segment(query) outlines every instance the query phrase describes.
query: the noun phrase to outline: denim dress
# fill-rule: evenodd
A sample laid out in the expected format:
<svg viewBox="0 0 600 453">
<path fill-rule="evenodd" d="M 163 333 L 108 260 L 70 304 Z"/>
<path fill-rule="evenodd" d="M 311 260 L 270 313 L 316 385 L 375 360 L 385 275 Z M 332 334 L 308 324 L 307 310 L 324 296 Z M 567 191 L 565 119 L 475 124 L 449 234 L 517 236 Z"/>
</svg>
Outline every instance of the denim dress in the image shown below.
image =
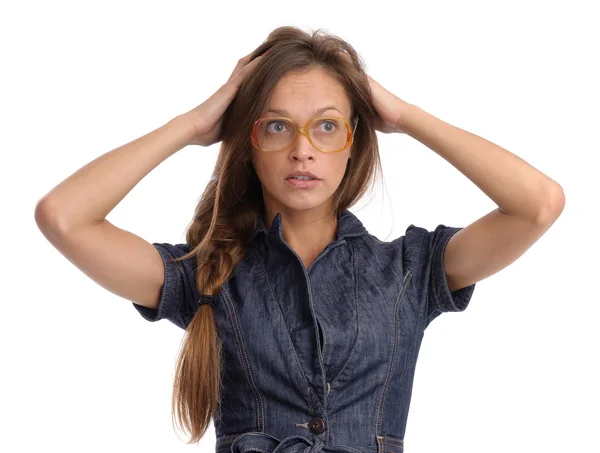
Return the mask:
<svg viewBox="0 0 600 453">
<path fill-rule="evenodd" d="M 306 269 L 301 259 L 282 237 L 282 216 L 278 212 L 268 230 L 261 217 L 250 243 L 245 259 L 236 265 L 214 302 L 213 313 L 218 336 L 223 346 L 223 369 L 222 405 L 213 418 L 216 436 L 216 452 L 311 453 L 402 453 L 404 437 L 417 358 L 424 331 L 431 321 L 442 313 L 465 310 L 471 298 L 475 284 L 450 292 L 446 282 L 443 257 L 448 240 L 462 228 L 440 225 L 432 231 L 410 224 L 403 236 L 386 243 L 370 234 L 352 212 L 345 210 L 339 215 L 337 236 Z M 169 261 L 192 249 L 186 244 L 154 243 L 164 262 L 165 276 L 158 308 L 153 309 L 132 303 L 144 319 L 152 322 L 165 318 L 185 330 L 198 308 L 200 297 L 195 282 L 195 257 L 176 263 Z"/>
</svg>

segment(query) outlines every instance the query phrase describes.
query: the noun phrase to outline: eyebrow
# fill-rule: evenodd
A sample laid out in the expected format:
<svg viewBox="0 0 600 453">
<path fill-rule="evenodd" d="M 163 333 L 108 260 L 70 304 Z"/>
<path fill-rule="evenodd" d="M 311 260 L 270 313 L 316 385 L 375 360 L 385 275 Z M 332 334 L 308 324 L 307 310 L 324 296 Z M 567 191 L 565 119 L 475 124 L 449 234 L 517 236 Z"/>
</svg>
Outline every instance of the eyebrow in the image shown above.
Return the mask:
<svg viewBox="0 0 600 453">
<path fill-rule="evenodd" d="M 343 116 L 343 113 L 338 109 L 334 106 L 327 106 L 314 111 L 314 115 L 319 115 L 328 110 L 335 110 L 342 114 Z M 270 108 L 266 113 L 270 112 L 286 116 L 291 116 L 289 112 L 284 109 L 276 109 Z"/>
</svg>

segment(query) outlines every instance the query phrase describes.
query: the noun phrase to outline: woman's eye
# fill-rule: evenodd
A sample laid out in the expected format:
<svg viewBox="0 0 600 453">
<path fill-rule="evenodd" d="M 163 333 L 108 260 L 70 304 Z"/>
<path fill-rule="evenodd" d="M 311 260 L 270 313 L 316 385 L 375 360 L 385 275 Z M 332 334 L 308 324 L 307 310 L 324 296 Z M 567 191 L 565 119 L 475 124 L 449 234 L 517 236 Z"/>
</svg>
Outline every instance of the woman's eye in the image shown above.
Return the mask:
<svg viewBox="0 0 600 453">
<path fill-rule="evenodd" d="M 280 132 L 285 131 L 285 125 L 283 122 L 279 121 L 271 121 L 273 122 L 269 122 L 267 126 L 267 130 L 270 132 Z"/>
<path fill-rule="evenodd" d="M 324 126 L 321 130 L 323 132 L 334 132 L 337 126 L 334 121 L 325 121 L 321 123 L 320 122 L 319 127 Z"/>
</svg>

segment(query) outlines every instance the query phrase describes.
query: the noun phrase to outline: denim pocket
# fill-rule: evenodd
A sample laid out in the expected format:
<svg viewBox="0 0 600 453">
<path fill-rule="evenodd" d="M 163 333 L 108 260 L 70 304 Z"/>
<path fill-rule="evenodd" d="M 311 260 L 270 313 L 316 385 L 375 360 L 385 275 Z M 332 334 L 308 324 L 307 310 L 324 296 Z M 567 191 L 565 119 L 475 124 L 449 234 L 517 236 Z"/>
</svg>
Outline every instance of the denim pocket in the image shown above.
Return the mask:
<svg viewBox="0 0 600 453">
<path fill-rule="evenodd" d="M 399 438 L 392 436 L 388 435 L 386 436 L 377 436 L 378 453 L 403 453 L 403 440 Z"/>
<path fill-rule="evenodd" d="M 223 453 L 230 452 L 231 448 L 231 444 L 238 436 L 242 434 L 241 432 L 236 434 L 225 435 L 217 438 L 216 443 L 215 449 L 215 453 Z"/>
</svg>

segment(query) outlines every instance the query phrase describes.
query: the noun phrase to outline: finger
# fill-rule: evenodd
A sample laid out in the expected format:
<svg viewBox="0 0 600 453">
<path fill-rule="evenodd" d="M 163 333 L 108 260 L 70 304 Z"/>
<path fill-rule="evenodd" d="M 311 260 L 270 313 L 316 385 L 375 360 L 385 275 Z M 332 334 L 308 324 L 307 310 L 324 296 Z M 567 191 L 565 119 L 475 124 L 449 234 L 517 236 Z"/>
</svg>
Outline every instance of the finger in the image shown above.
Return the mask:
<svg viewBox="0 0 600 453">
<path fill-rule="evenodd" d="M 232 72 L 228 80 L 229 80 L 233 77 L 244 67 L 249 63 L 251 56 L 254 52 L 254 51 L 239 59 L 237 64 L 233 71 Z"/>
<path fill-rule="evenodd" d="M 254 69 L 259 62 L 264 58 L 264 54 L 257 57 L 248 63 L 236 72 L 232 74 L 228 80 L 228 83 L 232 83 L 239 86 L 247 74 Z"/>
<path fill-rule="evenodd" d="M 233 99 L 237 93 L 241 84 L 248 73 L 253 70 L 262 59 L 263 55 L 261 55 L 247 64 L 235 74 L 232 74 L 229 80 L 218 89 L 208 100 L 208 106 L 213 104 L 220 106 L 223 104 L 229 104 Z"/>
<path fill-rule="evenodd" d="M 252 53 L 249 54 L 239 59 L 237 65 L 236 64 L 236 69 L 238 70 L 244 67 L 250 60 Z"/>
</svg>

